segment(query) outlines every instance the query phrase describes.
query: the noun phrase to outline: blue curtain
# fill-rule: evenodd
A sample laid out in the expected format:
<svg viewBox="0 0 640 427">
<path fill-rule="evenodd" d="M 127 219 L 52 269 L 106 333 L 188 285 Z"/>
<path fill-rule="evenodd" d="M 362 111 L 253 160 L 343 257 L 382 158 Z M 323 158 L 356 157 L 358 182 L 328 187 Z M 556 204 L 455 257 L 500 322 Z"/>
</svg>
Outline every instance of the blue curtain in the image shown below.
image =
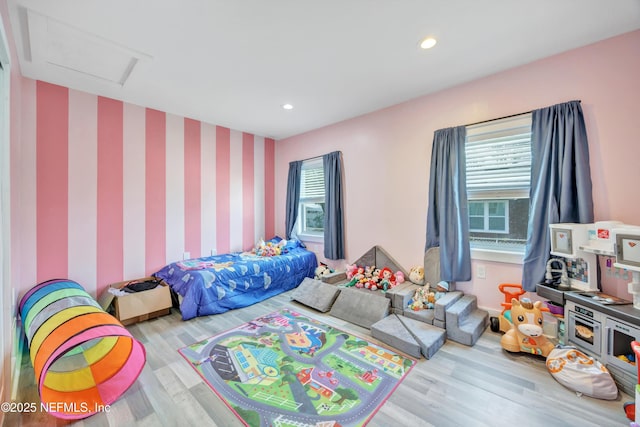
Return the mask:
<svg viewBox="0 0 640 427">
<path fill-rule="evenodd" d="M 550 256 L 550 238 L 548 226 L 553 223 L 592 223 L 594 218 L 588 144 L 583 114 L 579 100 L 532 111 L 532 162 L 529 218 L 527 243 L 525 249 L 522 284 L 526 291 L 535 291 L 536 284 L 543 283 L 546 264 Z"/>
<path fill-rule="evenodd" d="M 287 184 L 286 205 L 285 230 L 286 234 L 286 239 L 291 239 L 294 233 L 294 229 L 298 213 L 298 208 L 300 196 L 302 161 L 294 161 L 289 163 L 288 180 Z"/>
<path fill-rule="evenodd" d="M 468 213 L 466 189 L 465 144 L 466 129 L 463 125 L 458 127 L 438 130 L 434 133 L 431 162 L 429 189 L 429 203 L 427 217 L 427 235 L 426 250 L 433 247 L 440 247 L 440 255 L 441 279 L 447 281 L 471 281 L 471 269 Z"/>
<path fill-rule="evenodd" d="M 342 171 L 341 160 L 341 153 L 337 151 L 323 155 L 323 160 L 325 191 L 324 239 L 324 256 L 328 259 L 336 260 L 345 258 L 344 249 L 343 205 Z"/>
</svg>

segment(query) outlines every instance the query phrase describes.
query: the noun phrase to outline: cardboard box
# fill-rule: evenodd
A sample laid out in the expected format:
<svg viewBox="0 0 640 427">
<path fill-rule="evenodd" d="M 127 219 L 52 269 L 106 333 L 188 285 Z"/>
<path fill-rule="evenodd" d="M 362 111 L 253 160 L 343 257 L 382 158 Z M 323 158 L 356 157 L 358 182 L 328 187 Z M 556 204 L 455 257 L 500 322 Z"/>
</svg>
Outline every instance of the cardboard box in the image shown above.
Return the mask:
<svg viewBox="0 0 640 427">
<path fill-rule="evenodd" d="M 170 289 L 166 283 L 162 282 L 156 288 L 140 292 L 130 293 L 124 296 L 113 296 L 112 302 L 114 310 L 114 316 L 124 325 L 128 325 L 142 321 L 169 314 L 172 304 Z M 132 282 L 131 280 L 112 284 L 110 287 L 119 289 Z M 152 276 L 134 281 L 153 280 Z"/>
</svg>

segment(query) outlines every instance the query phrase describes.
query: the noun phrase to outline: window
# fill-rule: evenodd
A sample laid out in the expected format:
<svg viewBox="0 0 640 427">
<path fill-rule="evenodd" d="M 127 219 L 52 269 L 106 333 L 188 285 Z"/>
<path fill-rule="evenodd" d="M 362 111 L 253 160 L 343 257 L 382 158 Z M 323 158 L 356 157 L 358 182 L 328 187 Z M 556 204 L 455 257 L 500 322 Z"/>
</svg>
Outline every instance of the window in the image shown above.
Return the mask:
<svg viewBox="0 0 640 427">
<path fill-rule="evenodd" d="M 320 158 L 303 162 L 301 174 L 301 185 L 298 224 L 298 235 L 303 238 L 322 239 L 324 236 L 324 220 L 325 200 L 324 179 L 323 160 Z"/>
<path fill-rule="evenodd" d="M 509 203 L 505 200 L 488 200 L 482 201 L 474 200 L 469 202 L 469 219 L 471 232 L 486 233 L 509 233 L 508 227 Z"/>
<path fill-rule="evenodd" d="M 469 215 L 470 241 L 472 249 L 490 249 L 514 252 L 523 252 L 527 236 L 531 166 L 531 113 L 513 117 L 467 126 L 466 157 L 467 191 Z"/>
</svg>

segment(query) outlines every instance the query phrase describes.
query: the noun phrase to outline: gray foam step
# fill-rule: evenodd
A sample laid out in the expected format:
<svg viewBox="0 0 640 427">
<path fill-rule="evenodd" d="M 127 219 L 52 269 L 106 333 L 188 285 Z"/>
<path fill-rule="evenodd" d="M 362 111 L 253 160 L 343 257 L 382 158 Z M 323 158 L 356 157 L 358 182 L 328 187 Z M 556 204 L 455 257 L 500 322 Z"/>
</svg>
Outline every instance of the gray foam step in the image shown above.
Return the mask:
<svg viewBox="0 0 640 427">
<path fill-rule="evenodd" d="M 420 358 L 422 349 L 420 344 L 406 328 L 400 320 L 397 315 L 391 315 L 377 322 L 371 326 L 371 333 L 373 337 L 390 346 L 416 358 Z"/>
<path fill-rule="evenodd" d="M 488 324 L 488 312 L 478 309 L 471 313 L 459 323 L 456 328 L 451 328 L 448 324 L 447 333 L 447 337 L 452 340 L 462 344 L 471 346 L 475 344 L 486 328 Z"/>
<path fill-rule="evenodd" d="M 429 360 L 442 346 L 446 340 L 446 332 L 444 329 L 433 326 L 418 320 L 411 319 L 405 316 L 398 316 L 400 321 L 411 334 L 415 340 L 419 343 L 422 355 Z"/>
<path fill-rule="evenodd" d="M 414 310 L 407 309 L 402 313 L 404 317 L 416 320 L 430 325 L 434 324 L 434 320 L 435 310 L 433 309 L 426 309 L 414 311 Z"/>
<path fill-rule="evenodd" d="M 307 277 L 302 282 L 294 291 L 292 295 L 292 299 L 321 312 L 326 312 L 330 310 L 337 297 L 341 290 L 337 286 L 325 283 L 319 280 L 313 279 Z"/>
<path fill-rule="evenodd" d="M 389 315 L 390 300 L 379 293 L 349 288 L 341 288 L 341 291 L 331 309 L 330 315 L 366 328 L 370 328 L 375 323 Z"/>
<path fill-rule="evenodd" d="M 446 310 L 446 322 L 447 338 L 465 345 L 474 345 L 477 340 L 484 331 L 489 322 L 488 319 L 488 312 L 477 308 L 477 298 L 472 295 L 465 295 L 457 301 Z"/>
<path fill-rule="evenodd" d="M 449 308 L 461 298 L 463 297 L 463 293 L 459 291 L 453 291 L 447 293 L 435 302 L 435 313 L 434 318 L 442 322 L 446 322 L 446 310 Z"/>
<path fill-rule="evenodd" d="M 415 290 L 421 287 L 412 283 L 407 281 L 399 285 L 388 291 L 386 294 L 391 300 L 392 307 L 397 309 L 404 310 L 408 306 L 409 302 L 412 298 L 415 293 Z"/>
</svg>

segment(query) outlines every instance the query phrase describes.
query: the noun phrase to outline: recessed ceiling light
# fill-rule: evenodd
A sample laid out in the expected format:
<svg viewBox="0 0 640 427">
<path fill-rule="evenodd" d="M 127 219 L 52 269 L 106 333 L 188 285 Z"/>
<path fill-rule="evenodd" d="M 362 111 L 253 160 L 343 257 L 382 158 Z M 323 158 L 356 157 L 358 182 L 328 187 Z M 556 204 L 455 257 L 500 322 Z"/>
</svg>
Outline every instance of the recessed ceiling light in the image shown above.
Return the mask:
<svg viewBox="0 0 640 427">
<path fill-rule="evenodd" d="M 288 104 L 284 104 L 283 103 L 282 108 L 286 110 L 290 110 L 293 109 L 293 106 L 294 105 L 286 103 Z"/>
<path fill-rule="evenodd" d="M 429 49 L 435 46 L 437 42 L 433 37 L 427 37 L 420 42 L 420 47 L 423 49 Z"/>
</svg>

